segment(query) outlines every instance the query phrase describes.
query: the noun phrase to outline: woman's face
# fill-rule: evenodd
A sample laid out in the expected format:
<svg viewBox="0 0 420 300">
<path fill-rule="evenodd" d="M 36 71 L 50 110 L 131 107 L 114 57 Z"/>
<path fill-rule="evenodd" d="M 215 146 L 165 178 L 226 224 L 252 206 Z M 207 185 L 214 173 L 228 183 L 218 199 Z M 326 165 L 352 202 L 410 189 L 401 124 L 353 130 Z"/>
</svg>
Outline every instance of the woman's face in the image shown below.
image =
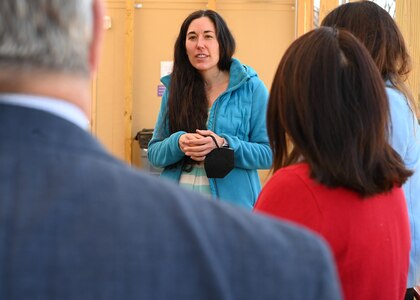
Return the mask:
<svg viewBox="0 0 420 300">
<path fill-rule="evenodd" d="M 219 44 L 217 39 L 215 27 L 211 20 L 207 17 L 202 17 L 192 21 L 187 31 L 186 40 L 185 44 L 188 57 L 192 66 L 201 72 L 205 72 L 211 70 L 218 70 L 219 54 Z"/>
</svg>

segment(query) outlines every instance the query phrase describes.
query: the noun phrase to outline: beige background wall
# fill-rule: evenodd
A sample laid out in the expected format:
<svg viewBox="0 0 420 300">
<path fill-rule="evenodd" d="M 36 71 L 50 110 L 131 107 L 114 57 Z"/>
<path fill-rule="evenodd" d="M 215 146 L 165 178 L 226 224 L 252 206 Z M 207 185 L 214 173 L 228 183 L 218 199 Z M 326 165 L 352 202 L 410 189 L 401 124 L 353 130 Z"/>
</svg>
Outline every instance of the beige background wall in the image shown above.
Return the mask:
<svg viewBox="0 0 420 300">
<path fill-rule="evenodd" d="M 131 160 L 131 113 L 132 91 L 132 16 L 133 6 L 130 0 L 111 0 L 106 1 L 107 15 L 104 21 L 105 33 L 101 59 L 96 76 L 92 82 L 92 107 L 91 130 L 108 149 L 116 156 L 128 162 Z"/>
</svg>

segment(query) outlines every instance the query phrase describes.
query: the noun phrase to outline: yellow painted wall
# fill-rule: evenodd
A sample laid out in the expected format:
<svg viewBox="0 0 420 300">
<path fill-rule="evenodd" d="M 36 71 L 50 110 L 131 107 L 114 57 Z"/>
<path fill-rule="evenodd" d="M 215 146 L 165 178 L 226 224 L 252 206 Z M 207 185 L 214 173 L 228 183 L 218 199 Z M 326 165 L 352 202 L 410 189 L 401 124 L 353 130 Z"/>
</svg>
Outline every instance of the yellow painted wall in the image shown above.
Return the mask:
<svg viewBox="0 0 420 300">
<path fill-rule="evenodd" d="M 252 66 L 257 72 L 268 88 L 270 88 L 273 77 L 283 53 L 294 39 L 295 35 L 295 0 L 281 0 L 261 3 L 248 1 L 240 1 L 236 2 L 219 0 L 217 3 L 217 11 L 224 17 L 230 28 L 234 36 L 237 43 L 237 48 L 235 56 L 243 63 Z"/>
<path fill-rule="evenodd" d="M 338 0 L 320 0 L 319 20 L 319 24 L 320 24 L 325 16 L 332 10 L 340 4 L 340 1 Z"/>
<path fill-rule="evenodd" d="M 297 8 L 296 22 L 295 20 L 296 26 L 296 36 L 300 36 L 314 28 L 314 0 L 300 0 L 295 2 L 297 2 Z"/>
<path fill-rule="evenodd" d="M 92 131 L 98 138 L 113 154 L 122 159 L 125 159 L 126 153 L 126 143 L 125 121 L 124 117 L 125 111 L 125 86 L 127 73 L 125 68 L 126 54 L 126 43 L 125 28 L 127 19 L 126 12 L 126 5 L 125 1 L 114 1 L 106 1 L 107 10 L 106 13 L 106 21 L 104 20 L 105 33 L 104 42 L 100 64 L 93 85 L 93 90 L 94 100 L 92 106 L 92 118 L 91 123 Z"/>
</svg>

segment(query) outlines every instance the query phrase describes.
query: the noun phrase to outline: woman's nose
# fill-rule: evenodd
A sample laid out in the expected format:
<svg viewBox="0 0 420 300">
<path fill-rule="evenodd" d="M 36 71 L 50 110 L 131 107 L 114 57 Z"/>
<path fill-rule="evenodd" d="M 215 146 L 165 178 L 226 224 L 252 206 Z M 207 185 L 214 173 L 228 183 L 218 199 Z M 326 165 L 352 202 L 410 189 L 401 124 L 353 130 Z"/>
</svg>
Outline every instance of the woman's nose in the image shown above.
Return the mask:
<svg viewBox="0 0 420 300">
<path fill-rule="evenodd" d="M 200 37 L 198 37 L 197 42 L 197 48 L 203 48 L 204 46 L 204 38 Z"/>
</svg>

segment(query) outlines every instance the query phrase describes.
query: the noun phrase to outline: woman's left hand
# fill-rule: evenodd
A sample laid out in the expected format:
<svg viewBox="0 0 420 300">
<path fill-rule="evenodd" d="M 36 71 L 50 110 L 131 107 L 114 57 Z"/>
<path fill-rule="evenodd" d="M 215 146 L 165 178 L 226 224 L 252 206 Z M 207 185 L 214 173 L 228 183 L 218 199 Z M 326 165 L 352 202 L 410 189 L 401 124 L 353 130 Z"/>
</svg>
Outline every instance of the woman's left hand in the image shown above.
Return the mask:
<svg viewBox="0 0 420 300">
<path fill-rule="evenodd" d="M 211 135 L 215 138 L 218 145 L 218 147 L 223 147 L 221 146 L 225 143 L 225 139 L 219 136 L 210 130 L 201 130 L 197 129 L 196 132 L 201 135 L 207 137 Z M 213 142 L 214 147 L 212 148 L 217 148 L 215 144 L 214 146 L 214 141 Z"/>
<path fill-rule="evenodd" d="M 196 161 L 204 161 L 206 155 L 214 149 L 217 148 L 213 140 L 210 136 L 211 134 L 215 138 L 219 146 L 220 146 L 224 143 L 224 139 L 220 137 L 211 131 L 209 130 L 196 130 L 196 132 L 202 136 L 202 138 L 188 141 L 188 146 L 184 147 L 185 154 L 191 158 Z"/>
</svg>

